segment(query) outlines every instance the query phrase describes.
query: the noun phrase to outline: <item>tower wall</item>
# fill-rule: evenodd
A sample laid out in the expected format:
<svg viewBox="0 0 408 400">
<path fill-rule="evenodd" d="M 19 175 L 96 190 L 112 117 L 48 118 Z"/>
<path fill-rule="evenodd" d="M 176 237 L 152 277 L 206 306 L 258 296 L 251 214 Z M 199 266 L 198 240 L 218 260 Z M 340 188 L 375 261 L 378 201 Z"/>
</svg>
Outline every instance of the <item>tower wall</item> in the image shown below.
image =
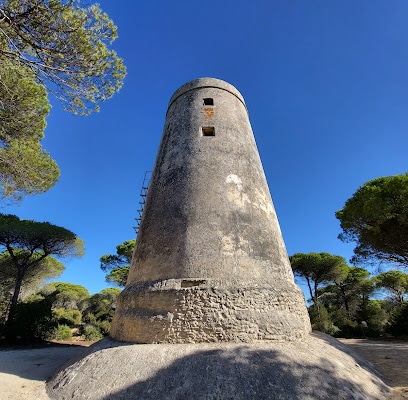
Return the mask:
<svg viewBox="0 0 408 400">
<path fill-rule="evenodd" d="M 125 290 L 120 296 L 110 335 L 116 339 L 141 343 L 170 342 L 248 341 L 267 339 L 288 339 L 302 337 L 311 330 L 302 292 L 295 284 L 283 240 L 242 95 L 231 84 L 212 78 L 202 78 L 185 84 L 175 92 L 170 101 L 160 145 L 150 183 L 131 268 Z"/>
</svg>

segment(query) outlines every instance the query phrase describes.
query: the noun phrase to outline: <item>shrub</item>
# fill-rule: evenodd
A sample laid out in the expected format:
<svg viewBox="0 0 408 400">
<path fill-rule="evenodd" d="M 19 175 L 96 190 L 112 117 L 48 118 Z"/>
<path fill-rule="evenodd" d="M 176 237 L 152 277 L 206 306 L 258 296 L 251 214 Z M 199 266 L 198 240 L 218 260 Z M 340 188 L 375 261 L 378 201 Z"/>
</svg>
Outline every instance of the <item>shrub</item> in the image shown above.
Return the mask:
<svg viewBox="0 0 408 400">
<path fill-rule="evenodd" d="M 58 340 L 67 341 L 71 340 L 73 335 L 70 327 L 66 325 L 58 325 L 57 329 L 56 327 L 55 329 L 50 337 L 52 339 Z"/>
<path fill-rule="evenodd" d="M 326 308 L 321 304 L 313 305 L 308 308 L 309 315 L 311 321 L 312 329 L 320 331 L 326 333 L 331 334 L 334 329 L 335 328 Z"/>
<path fill-rule="evenodd" d="M 377 337 L 382 334 L 388 318 L 386 310 L 382 306 L 382 302 L 377 300 L 366 300 L 362 305 L 361 309 L 359 313 L 359 320 L 364 321 L 367 326 L 364 330 L 365 335 L 369 337 Z"/>
<path fill-rule="evenodd" d="M 75 309 L 58 308 L 53 310 L 53 314 L 60 324 L 72 326 L 80 324 L 82 319 L 82 315 L 80 311 Z"/>
<path fill-rule="evenodd" d="M 397 336 L 404 336 L 408 335 L 408 302 L 406 302 L 401 306 L 395 307 L 391 314 L 389 321 L 389 324 L 387 328 L 387 332 Z"/>
<path fill-rule="evenodd" d="M 16 305 L 15 315 L 12 321 L 8 321 L 5 327 L 5 334 L 8 341 L 20 341 L 47 340 L 58 324 L 52 314 L 50 301 L 45 300 L 24 303 L 20 303 Z"/>
<path fill-rule="evenodd" d="M 92 325 L 85 325 L 83 328 L 83 335 L 86 341 L 87 340 L 99 340 L 103 338 L 103 336 L 99 329 L 96 327 Z"/>
<path fill-rule="evenodd" d="M 87 323 L 92 325 L 96 325 L 97 324 L 97 320 L 96 316 L 92 313 L 88 312 L 88 314 L 87 312 L 83 318 L 83 321 Z"/>
<path fill-rule="evenodd" d="M 101 333 L 105 336 L 109 334 L 111 324 L 108 320 L 104 320 L 102 321 L 98 321 L 97 325 Z"/>
<path fill-rule="evenodd" d="M 362 331 L 357 322 L 352 319 L 347 311 L 343 309 L 335 309 L 330 313 L 330 317 L 334 324 L 337 328 L 337 332 L 328 332 L 338 337 L 344 337 L 349 338 L 362 335 Z"/>
</svg>

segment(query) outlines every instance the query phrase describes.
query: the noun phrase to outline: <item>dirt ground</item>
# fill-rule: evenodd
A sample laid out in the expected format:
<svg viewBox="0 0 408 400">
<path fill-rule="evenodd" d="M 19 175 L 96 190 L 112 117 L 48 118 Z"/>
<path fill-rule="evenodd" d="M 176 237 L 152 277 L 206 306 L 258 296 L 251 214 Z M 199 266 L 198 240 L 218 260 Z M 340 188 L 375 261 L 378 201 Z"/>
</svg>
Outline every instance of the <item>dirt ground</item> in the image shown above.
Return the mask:
<svg viewBox="0 0 408 400">
<path fill-rule="evenodd" d="M 341 339 L 341 341 L 351 347 L 354 351 L 374 365 L 377 370 L 381 373 L 385 380 L 393 389 L 392 400 L 397 400 L 408 399 L 408 341 L 382 340 L 352 339 Z"/>
<path fill-rule="evenodd" d="M 5 400 L 49 400 L 45 388 L 45 382 L 58 370 L 71 359 L 81 354 L 84 350 L 84 346 L 89 346 L 92 342 L 61 342 L 59 343 L 52 343 L 35 347 L 24 347 L 0 348 L 0 399 Z"/>
<path fill-rule="evenodd" d="M 45 381 L 71 359 L 82 354 L 84 346 L 88 346 L 93 342 L 59 342 L 39 347 L 23 348 L 10 348 L 0 349 L 0 398 L 4 400 L 49 400 L 45 390 Z M 392 400 L 408 400 L 408 342 L 355 339 L 342 339 L 341 341 L 349 346 L 356 352 L 372 363 L 383 376 L 388 384 L 393 387 Z"/>
</svg>

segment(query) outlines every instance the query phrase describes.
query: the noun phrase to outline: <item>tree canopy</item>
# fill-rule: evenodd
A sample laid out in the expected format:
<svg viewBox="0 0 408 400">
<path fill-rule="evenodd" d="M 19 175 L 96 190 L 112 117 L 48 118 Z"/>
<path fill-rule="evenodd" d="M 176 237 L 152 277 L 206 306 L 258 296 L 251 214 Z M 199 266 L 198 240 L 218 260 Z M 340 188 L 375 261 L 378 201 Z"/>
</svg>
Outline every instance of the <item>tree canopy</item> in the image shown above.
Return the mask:
<svg viewBox="0 0 408 400">
<path fill-rule="evenodd" d="M 110 46 L 117 36 L 117 28 L 96 3 L 85 8 L 81 6 L 79 0 L 0 0 L 0 62 L 9 61 L 18 68 L 22 66 L 27 67 L 22 71 L 30 70 L 36 82 L 42 84 L 64 104 L 64 108 L 76 114 L 86 115 L 99 109 L 99 103 L 109 98 L 121 88 L 126 71 L 122 60 Z"/>
<path fill-rule="evenodd" d="M 383 272 L 376 276 L 375 279 L 376 286 L 383 288 L 392 293 L 393 296 L 398 304 L 402 304 L 404 301 L 404 294 L 408 292 L 408 274 L 401 271 L 395 270 Z"/>
<path fill-rule="evenodd" d="M 358 189 L 351 198 L 347 200 L 343 209 L 336 212 L 336 216 L 340 221 L 343 232 L 338 236 L 343 242 L 355 242 L 354 256 L 350 262 L 357 263 L 368 263 L 377 261 L 389 263 L 393 263 L 407 267 L 408 263 L 408 173 L 406 174 L 378 178 L 367 182 Z"/>
<path fill-rule="evenodd" d="M 79 257 L 83 255 L 84 251 L 84 243 L 74 233 L 62 227 L 56 226 L 46 222 L 37 222 L 29 220 L 20 220 L 17 216 L 9 214 L 0 214 L 0 249 L 6 253 L 9 261 L 1 266 L 8 269 L 12 266 L 15 270 L 15 284 L 11 304 L 9 317 L 12 317 L 13 307 L 17 304 L 23 281 L 28 273 L 32 272 L 49 258 L 62 259 L 68 257 Z"/>
<path fill-rule="evenodd" d="M 38 291 L 43 283 L 48 279 L 57 278 L 65 270 L 65 266 L 59 261 L 51 257 L 47 257 L 40 262 L 32 266 L 26 273 L 23 279 L 19 298 L 23 299 Z M 14 290 L 16 282 L 16 278 L 18 274 L 18 270 L 9 253 L 6 251 L 0 254 L 0 286 L 4 294 L 6 294 L 6 299 L 10 300 Z M 24 251 L 15 250 L 17 257 L 21 257 L 25 254 Z"/>
<path fill-rule="evenodd" d="M 125 241 L 117 246 L 116 247 L 116 254 L 112 255 L 108 254 L 103 255 L 100 259 L 100 266 L 103 271 L 108 272 L 106 276 L 106 281 L 114 284 L 123 288 L 126 284 L 128 274 L 136 241 L 135 239 L 131 240 Z"/>
<path fill-rule="evenodd" d="M 43 150 L 40 143 L 46 124 L 45 120 L 50 109 L 45 88 L 34 81 L 32 72 L 28 70 L 23 66 L 19 68 L 6 60 L 0 60 L 0 176 L 1 198 L 18 201 L 25 195 L 39 194 L 47 190 L 55 184 L 59 177 L 59 170 L 57 165 L 47 152 Z"/>
<path fill-rule="evenodd" d="M 295 275 L 303 278 L 306 280 L 309 290 L 310 295 L 314 303 L 317 303 L 319 285 L 323 283 L 332 282 L 336 280 L 340 280 L 346 276 L 348 272 L 348 267 L 346 261 L 343 257 L 324 252 L 318 253 L 310 252 L 312 253 L 297 253 L 291 256 L 290 259 L 291 265 Z"/>
<path fill-rule="evenodd" d="M 41 294 L 51 300 L 53 308 L 60 308 L 75 309 L 79 310 L 82 308 L 84 301 L 90 297 L 89 293 L 87 289 L 81 285 L 64 282 L 53 282 L 48 284 L 41 290 Z"/>
<path fill-rule="evenodd" d="M 75 114 L 86 115 L 99 110 L 100 103 L 108 99 L 121 88 L 126 72 L 123 62 L 110 47 L 117 36 L 117 28 L 97 4 L 82 7 L 79 0 L 0 0 L 0 198 L 18 202 L 24 195 L 34 195 L 49 190 L 59 179 L 59 170 L 57 164 L 40 145 L 50 108 L 47 93 L 51 93 L 63 103 L 63 108 Z"/>
<path fill-rule="evenodd" d="M 334 307 L 340 310 L 345 310 L 348 317 L 355 317 L 357 314 L 362 303 L 367 300 L 374 290 L 374 282 L 370 277 L 370 273 L 366 269 L 358 267 L 347 267 L 347 273 L 334 281 L 319 291 L 322 302 L 327 308 Z M 321 296 L 324 292 L 325 296 Z"/>
</svg>

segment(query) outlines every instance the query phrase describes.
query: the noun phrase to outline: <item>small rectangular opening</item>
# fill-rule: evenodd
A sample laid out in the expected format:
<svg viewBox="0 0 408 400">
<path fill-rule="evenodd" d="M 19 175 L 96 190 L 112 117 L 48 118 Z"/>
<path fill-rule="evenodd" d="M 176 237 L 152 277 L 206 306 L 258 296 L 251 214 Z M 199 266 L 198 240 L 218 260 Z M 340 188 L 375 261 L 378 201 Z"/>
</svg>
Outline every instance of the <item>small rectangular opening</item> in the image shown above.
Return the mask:
<svg viewBox="0 0 408 400">
<path fill-rule="evenodd" d="M 204 280 L 182 280 L 181 283 L 181 288 L 186 288 L 199 286 L 204 284 L 207 282 Z"/>
<path fill-rule="evenodd" d="M 215 136 L 215 128 L 213 127 L 202 127 L 202 135 L 205 136 Z"/>
<path fill-rule="evenodd" d="M 203 99 L 204 101 L 204 105 L 209 106 L 213 106 L 214 104 L 213 98 L 205 98 Z"/>
</svg>

